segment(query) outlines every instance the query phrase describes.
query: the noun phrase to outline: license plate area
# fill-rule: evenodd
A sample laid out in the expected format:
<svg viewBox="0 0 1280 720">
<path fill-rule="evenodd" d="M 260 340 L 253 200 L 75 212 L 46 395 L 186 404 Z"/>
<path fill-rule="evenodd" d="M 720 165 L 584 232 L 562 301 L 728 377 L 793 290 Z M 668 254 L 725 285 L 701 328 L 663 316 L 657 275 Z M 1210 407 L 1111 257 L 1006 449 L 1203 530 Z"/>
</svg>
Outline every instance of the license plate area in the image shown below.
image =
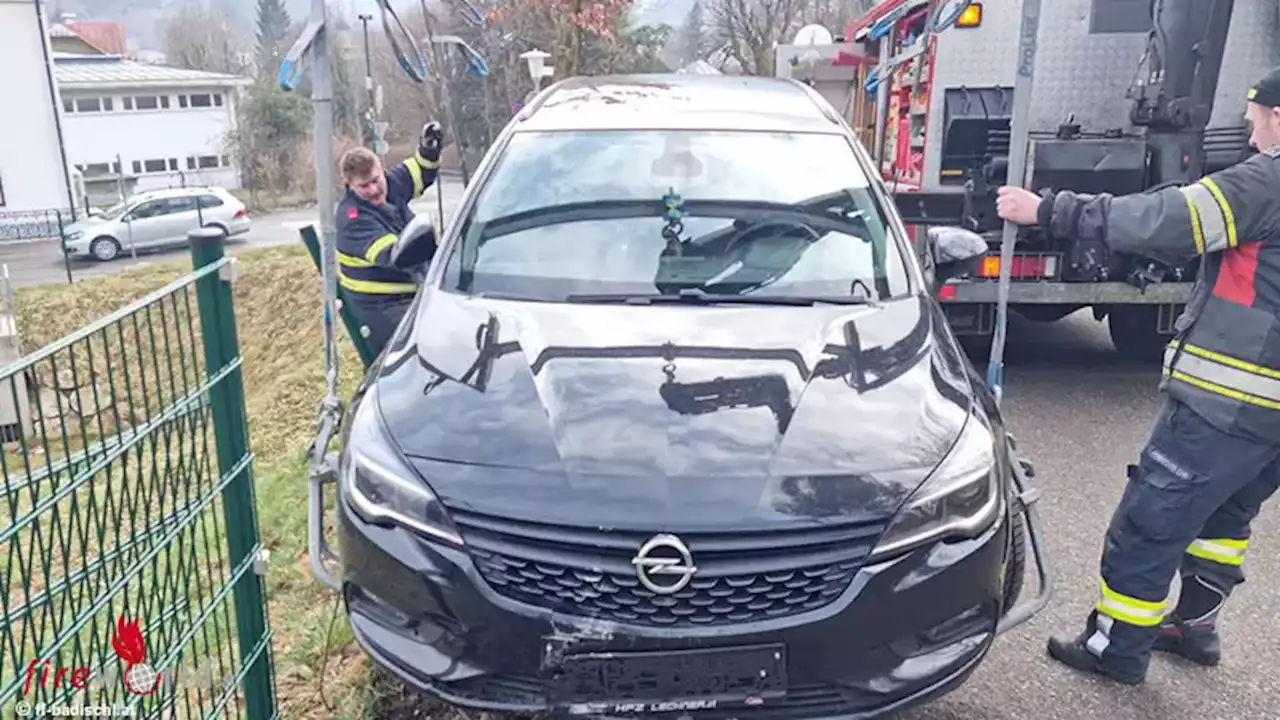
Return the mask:
<svg viewBox="0 0 1280 720">
<path fill-rule="evenodd" d="M 717 707 L 729 702 L 753 704 L 784 695 L 787 683 L 785 647 L 780 644 L 658 652 L 587 653 L 567 656 L 559 663 L 550 683 L 552 699 L 556 705 L 608 704 L 609 712 L 657 712 Z"/>
</svg>

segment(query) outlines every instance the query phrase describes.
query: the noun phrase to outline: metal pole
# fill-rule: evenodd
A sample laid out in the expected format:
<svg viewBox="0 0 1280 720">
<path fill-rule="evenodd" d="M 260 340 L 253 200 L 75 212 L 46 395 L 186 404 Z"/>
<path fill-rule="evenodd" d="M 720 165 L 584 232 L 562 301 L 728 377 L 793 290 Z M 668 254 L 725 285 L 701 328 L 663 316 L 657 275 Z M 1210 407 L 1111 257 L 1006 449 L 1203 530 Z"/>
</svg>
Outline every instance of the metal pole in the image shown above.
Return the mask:
<svg viewBox="0 0 1280 720">
<path fill-rule="evenodd" d="M 1029 113 L 1032 94 L 1041 5 L 1041 0 L 1023 0 L 1014 94 L 1007 184 L 1021 187 L 1025 181 L 1029 139 Z M 1011 284 L 1011 266 L 1018 229 L 1014 222 L 1005 222 L 1003 228 L 996 324 L 988 368 L 988 382 L 998 404 L 1002 398 L 1003 374 L 1003 358 L 1006 335 L 1008 298 Z"/>
<path fill-rule="evenodd" d="M 887 78 L 882 76 L 877 86 L 876 101 L 876 118 L 873 154 L 875 159 L 877 172 L 883 174 L 884 150 L 888 118 L 888 87 Z M 890 27 L 880 43 L 879 62 L 875 72 L 884 73 L 891 59 L 892 46 L 895 33 L 894 28 Z"/>
<path fill-rule="evenodd" d="M 333 155 L 331 141 L 333 134 L 332 91 L 328 66 L 327 35 L 327 8 L 324 0 L 311 0 L 311 21 L 319 26 L 309 53 L 311 62 L 314 127 L 314 143 L 317 155 L 316 176 L 319 220 L 321 231 L 321 264 L 324 299 L 325 369 L 328 385 L 326 402 L 337 401 L 337 386 L 339 363 L 335 334 L 336 282 L 336 242 L 332 216 L 335 204 L 333 181 Z"/>
<path fill-rule="evenodd" d="M 126 199 L 123 180 L 123 165 L 121 155 L 117 153 L 116 157 L 117 179 L 118 196 L 121 203 L 125 203 Z M 128 233 L 128 239 L 132 260 L 137 260 L 136 244 L 134 242 L 132 232 L 132 225 L 131 221 L 127 223 Z"/>
<path fill-rule="evenodd" d="M 366 116 L 367 124 L 365 129 L 367 145 L 372 148 L 375 142 L 376 134 L 376 121 L 374 85 L 372 74 L 371 57 L 368 32 L 368 23 L 373 17 L 368 14 L 357 15 L 363 26 L 363 33 L 364 53 L 366 69 L 365 84 L 367 95 L 367 103 Z"/>
</svg>

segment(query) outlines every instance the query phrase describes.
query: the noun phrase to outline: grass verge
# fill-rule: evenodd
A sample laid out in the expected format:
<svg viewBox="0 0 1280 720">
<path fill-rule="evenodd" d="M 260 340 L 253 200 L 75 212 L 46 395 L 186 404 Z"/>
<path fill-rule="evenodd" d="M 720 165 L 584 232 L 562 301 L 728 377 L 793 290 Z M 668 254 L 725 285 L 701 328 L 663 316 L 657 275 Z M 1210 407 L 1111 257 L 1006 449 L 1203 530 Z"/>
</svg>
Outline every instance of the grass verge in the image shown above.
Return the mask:
<svg viewBox="0 0 1280 720">
<path fill-rule="evenodd" d="M 256 454 L 255 479 L 262 542 L 272 552 L 268 591 L 281 717 L 292 719 L 410 717 L 449 717 L 455 714 L 404 691 L 397 683 L 372 675 L 368 659 L 353 642 L 348 625 L 336 607 L 336 596 L 311 575 L 306 547 L 307 470 L 304 453 L 313 433 L 312 422 L 324 389 L 320 285 L 317 271 L 300 243 L 296 246 L 228 251 L 240 259 L 235 296 L 252 451 Z M 60 338 L 161 287 L 190 270 L 189 263 L 178 262 L 128 269 L 113 276 L 21 290 L 17 295 L 20 327 L 26 352 Z M 341 331 L 342 394 L 346 396 L 357 385 L 361 369 L 354 348 Z"/>
</svg>

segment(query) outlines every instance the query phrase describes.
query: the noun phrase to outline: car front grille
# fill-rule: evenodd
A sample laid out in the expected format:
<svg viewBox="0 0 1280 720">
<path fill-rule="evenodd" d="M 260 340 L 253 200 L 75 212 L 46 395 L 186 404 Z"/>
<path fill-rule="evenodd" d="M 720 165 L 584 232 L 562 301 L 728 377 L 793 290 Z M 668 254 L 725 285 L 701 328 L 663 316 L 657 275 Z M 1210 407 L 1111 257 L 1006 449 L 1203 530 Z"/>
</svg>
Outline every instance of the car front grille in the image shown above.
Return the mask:
<svg viewBox="0 0 1280 720">
<path fill-rule="evenodd" d="M 727 533 L 678 533 L 690 549 L 698 570 L 691 582 L 676 594 L 660 595 L 641 585 L 631 560 L 652 533 L 613 531 L 514 521 L 455 510 L 452 515 L 484 580 L 500 594 L 516 601 L 570 615 L 603 619 L 626 624 L 668 627 L 710 626 L 782 618 L 822 608 L 842 594 L 886 527 L 887 518 L 795 529 Z"/>
</svg>

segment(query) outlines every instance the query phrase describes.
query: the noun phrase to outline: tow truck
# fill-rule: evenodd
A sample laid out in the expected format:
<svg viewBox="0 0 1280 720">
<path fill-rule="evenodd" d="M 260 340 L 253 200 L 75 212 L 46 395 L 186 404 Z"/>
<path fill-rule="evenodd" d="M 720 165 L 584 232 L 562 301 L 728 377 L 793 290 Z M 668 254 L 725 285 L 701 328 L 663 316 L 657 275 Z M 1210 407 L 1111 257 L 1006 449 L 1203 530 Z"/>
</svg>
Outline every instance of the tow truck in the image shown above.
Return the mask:
<svg viewBox="0 0 1280 720">
<path fill-rule="evenodd" d="M 829 50 L 795 45 L 779 47 L 778 74 L 808 81 L 845 106 L 848 119 L 881 167 L 883 177 L 912 231 L 931 225 L 960 225 L 986 236 L 992 249 L 974 274 L 950 282 L 939 295 L 956 334 L 988 339 L 996 327 L 1002 222 L 995 213 L 996 189 L 1007 183 L 1042 189 L 1124 194 L 1191 182 L 1252 155 L 1243 118 L 1248 84 L 1267 73 L 1280 49 L 1275 0 L 1052 0 L 1039 11 L 1027 144 L 1010 148 L 1023 0 L 886 0 L 850 24 Z M 1114 254 L 1104 268 L 1085 272 L 1072 245 L 1032 228 L 1020 229 L 1010 268 L 1009 309 L 1032 322 L 1053 322 L 1089 307 L 1098 322 L 1106 319 L 1113 344 L 1120 353 L 1148 361 L 1160 358 L 1200 268 L 1195 258 Z M 1023 152 L 1024 177 L 1009 179 L 1010 152 Z M 833 82 L 847 85 L 832 93 Z"/>
</svg>

